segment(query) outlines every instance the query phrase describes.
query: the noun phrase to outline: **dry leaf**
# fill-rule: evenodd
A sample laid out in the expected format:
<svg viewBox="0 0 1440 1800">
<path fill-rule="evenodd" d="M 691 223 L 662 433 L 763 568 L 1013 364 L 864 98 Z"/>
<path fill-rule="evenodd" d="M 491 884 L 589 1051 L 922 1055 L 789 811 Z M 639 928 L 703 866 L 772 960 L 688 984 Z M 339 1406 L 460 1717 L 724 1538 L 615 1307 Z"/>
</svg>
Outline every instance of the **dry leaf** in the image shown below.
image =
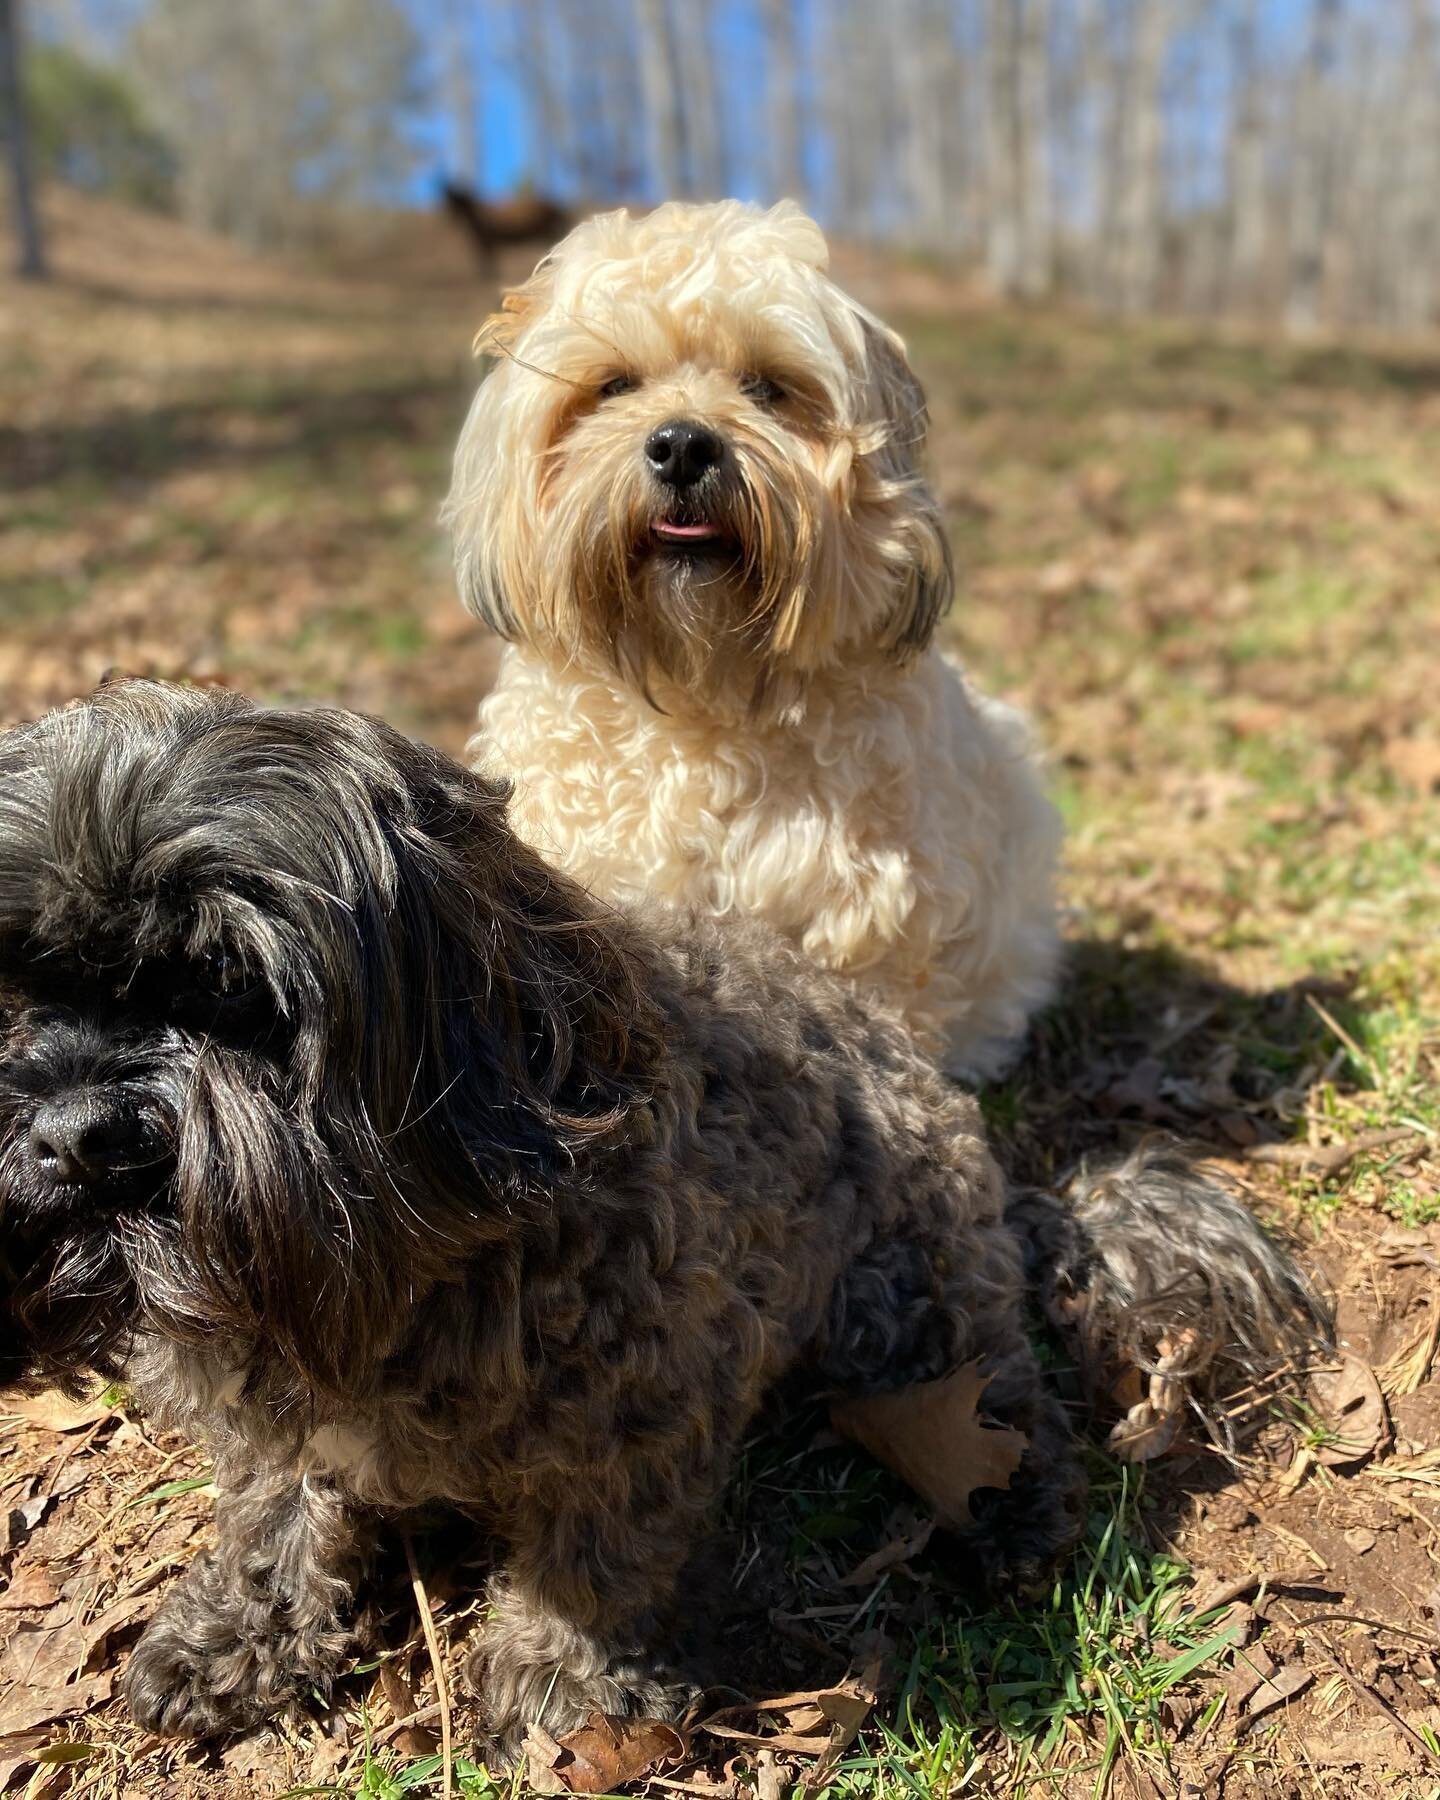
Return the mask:
<svg viewBox="0 0 1440 1800">
<path fill-rule="evenodd" d="M 528 1778 L 536 1792 L 549 1795 L 569 1793 L 593 1794 L 607 1793 L 643 1777 L 661 1765 L 682 1761 L 689 1753 L 689 1736 L 677 1727 L 659 1720 L 626 1718 L 593 1711 L 585 1725 L 556 1739 L 538 1725 L 528 1727 L 526 1745 Z"/>
<path fill-rule="evenodd" d="M 1274 1677 L 1261 1682 L 1250 1696 L 1245 1709 L 1247 1716 L 1252 1719 L 1257 1718 L 1304 1692 L 1315 1680 L 1313 1673 L 1297 1664 L 1290 1664 L 1280 1669 Z"/>
<path fill-rule="evenodd" d="M 1192 1328 L 1185 1329 L 1173 1344 L 1164 1338 L 1158 1344 L 1154 1367 L 1148 1374 L 1145 1397 L 1130 1407 L 1123 1418 L 1112 1428 L 1107 1441 L 1109 1449 L 1122 1460 L 1136 1463 L 1152 1461 L 1168 1452 L 1178 1435 L 1187 1397 L 1185 1370 L 1192 1364 L 1198 1333 Z"/>
<path fill-rule="evenodd" d="M 840 1581 L 840 1587 L 867 1587 L 886 1571 L 910 1561 L 927 1547 L 937 1524 L 933 1519 L 925 1519 L 917 1523 L 911 1531 L 892 1540 L 867 1557 Z"/>
<path fill-rule="evenodd" d="M 0 1395 L 0 1417 L 21 1418 L 42 1429 L 58 1433 L 67 1433 L 82 1429 L 111 1415 L 113 1408 L 98 1396 L 88 1400 L 76 1401 L 56 1391 L 48 1390 L 34 1395 L 7 1393 Z"/>
<path fill-rule="evenodd" d="M 1028 1440 L 1019 1431 L 982 1424 L 977 1411 L 988 1379 L 975 1361 L 938 1380 L 884 1395 L 832 1403 L 830 1416 L 836 1430 L 860 1444 L 877 1460 L 902 1477 L 930 1507 L 941 1524 L 955 1528 L 971 1523 L 970 1496 L 979 1488 L 1007 1489 L 1024 1455 Z"/>
<path fill-rule="evenodd" d="M 1318 1766 L 1328 1768 L 1353 1767 L 1368 1769 L 1378 1766 L 1394 1766 L 1401 1741 L 1388 1726 L 1382 1724 L 1361 1729 L 1339 1730 L 1324 1735 L 1305 1734 L 1299 1741 L 1307 1758 Z"/>
<path fill-rule="evenodd" d="M 57 1601 L 59 1596 L 44 1568 L 37 1565 L 23 1567 L 15 1575 L 6 1590 L 0 1594 L 0 1609 L 11 1610 L 49 1607 Z"/>
<path fill-rule="evenodd" d="M 92 1679 L 53 1687 L 31 1687 L 15 1684 L 0 1696 L 0 1734 L 6 1735 L 28 1731 L 38 1726 L 88 1710 L 110 1698 L 114 1678 L 110 1672 Z"/>
<path fill-rule="evenodd" d="M 757 1800 L 782 1800 L 784 1784 L 783 1772 L 772 1749 L 763 1748 L 757 1752 L 755 1769 Z"/>
<path fill-rule="evenodd" d="M 828 1689 L 805 1691 L 722 1709 L 701 1723 L 700 1729 L 713 1736 L 758 1746 L 773 1751 L 828 1757 L 838 1754 L 852 1742 L 876 1700 L 881 1664 L 876 1660 L 857 1678 L 850 1678 Z M 768 1732 L 739 1725 L 735 1720 L 773 1714 L 785 1728 Z"/>
<path fill-rule="evenodd" d="M 1440 738 L 1420 736 L 1394 738 L 1385 744 L 1381 753 L 1382 759 L 1391 772 L 1403 783 L 1423 794 L 1440 789 Z"/>
<path fill-rule="evenodd" d="M 41 1622 L 22 1622 L 11 1638 L 0 1671 L 4 1680 L 35 1687 L 44 1687 L 62 1684 L 78 1672 L 85 1658 L 85 1635 L 72 1602 L 53 1607 Z"/>
<path fill-rule="evenodd" d="M 1329 1467 L 1342 1467 L 1369 1457 L 1389 1439 L 1389 1424 L 1384 1398 L 1373 1369 L 1362 1358 L 1346 1354 L 1337 1369 L 1317 1371 L 1310 1381 L 1326 1425 L 1336 1434 L 1334 1440 L 1315 1447 L 1317 1460 Z"/>
<path fill-rule="evenodd" d="M 395 1661 L 388 1657 L 381 1661 L 376 1672 L 376 1686 L 383 1695 L 393 1721 L 407 1718 L 419 1709 L 416 1695 L 401 1673 Z"/>
</svg>

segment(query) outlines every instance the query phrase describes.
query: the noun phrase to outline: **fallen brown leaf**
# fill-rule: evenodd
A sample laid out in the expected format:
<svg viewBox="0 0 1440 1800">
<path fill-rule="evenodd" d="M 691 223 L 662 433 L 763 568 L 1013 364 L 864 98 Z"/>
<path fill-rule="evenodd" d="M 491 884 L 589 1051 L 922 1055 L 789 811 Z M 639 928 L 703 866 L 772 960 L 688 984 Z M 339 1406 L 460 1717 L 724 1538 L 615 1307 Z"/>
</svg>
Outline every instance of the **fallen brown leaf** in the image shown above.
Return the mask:
<svg viewBox="0 0 1440 1800">
<path fill-rule="evenodd" d="M 762 1748 L 756 1755 L 756 1789 L 758 1800 L 781 1800 L 784 1784 L 783 1773 L 774 1752 L 767 1748 Z"/>
<path fill-rule="evenodd" d="M 0 1609 L 11 1610 L 50 1607 L 60 1598 L 45 1569 L 36 1566 L 21 1568 L 14 1576 L 9 1585 L 0 1596 Z"/>
<path fill-rule="evenodd" d="M 80 1668 L 85 1655 L 85 1634 L 73 1603 L 61 1602 L 41 1622 L 22 1622 L 11 1638 L 0 1671 L 0 1678 L 20 1685 L 40 1688 L 59 1685 L 70 1679 Z"/>
<path fill-rule="evenodd" d="M 538 1725 L 529 1726 L 526 1742 L 528 1780 L 536 1792 L 549 1795 L 569 1793 L 594 1794 L 611 1792 L 628 1783 L 637 1781 L 664 1764 L 682 1761 L 689 1753 L 689 1736 L 677 1727 L 659 1720 L 626 1718 L 593 1711 L 585 1725 L 556 1739 Z"/>
<path fill-rule="evenodd" d="M 938 1380 L 884 1395 L 832 1403 L 831 1420 L 836 1430 L 864 1447 L 877 1460 L 902 1477 L 931 1508 L 942 1525 L 958 1528 L 971 1522 L 970 1497 L 980 1488 L 1007 1489 L 1028 1445 L 1023 1433 L 982 1423 L 978 1410 L 988 1379 L 975 1361 Z"/>
<path fill-rule="evenodd" d="M 0 1735 L 27 1732 L 38 1726 L 86 1711 L 110 1698 L 114 1676 L 108 1672 L 93 1679 L 48 1687 L 33 1687 L 15 1684 L 0 1696 Z"/>
<path fill-rule="evenodd" d="M 699 1729 L 713 1736 L 761 1747 L 771 1751 L 820 1756 L 830 1761 L 852 1742 L 876 1701 L 881 1666 L 878 1660 L 869 1665 L 860 1677 L 852 1677 L 828 1689 L 809 1690 L 721 1709 L 700 1723 Z M 743 1727 L 734 1721 L 773 1714 L 784 1729 L 769 1731 Z"/>
<path fill-rule="evenodd" d="M 868 1587 L 882 1574 L 911 1560 L 926 1548 L 936 1527 L 934 1519 L 919 1520 L 909 1532 L 895 1538 L 875 1551 L 839 1581 L 841 1587 Z"/>
<path fill-rule="evenodd" d="M 1440 785 L 1440 738 L 1423 736 L 1393 738 L 1385 744 L 1381 753 L 1382 759 L 1391 772 L 1404 784 L 1423 794 L 1434 792 Z"/>
<path fill-rule="evenodd" d="M 1367 1458 L 1389 1439 L 1389 1424 L 1384 1397 L 1374 1372 L 1365 1360 L 1350 1354 L 1343 1356 L 1337 1369 L 1316 1371 L 1310 1381 L 1324 1421 L 1335 1434 L 1334 1441 L 1316 1446 L 1315 1455 L 1326 1466 L 1341 1467 Z"/>
<path fill-rule="evenodd" d="M 1319 1767 L 1330 1768 L 1354 1767 L 1369 1768 L 1378 1765 L 1393 1764 L 1398 1753 L 1403 1755 L 1403 1747 L 1396 1733 L 1383 1724 L 1362 1729 L 1337 1730 L 1324 1734 L 1306 1733 L 1299 1741 L 1306 1756 Z"/>
<path fill-rule="evenodd" d="M 1315 1678 L 1312 1672 L 1297 1664 L 1291 1664 L 1282 1668 L 1271 1678 L 1261 1682 L 1250 1695 L 1245 1708 L 1248 1719 L 1256 1719 L 1302 1693 L 1312 1685 Z"/>
<path fill-rule="evenodd" d="M 99 1396 L 84 1401 L 76 1401 L 56 1391 L 48 1390 L 34 1395 L 7 1392 L 0 1395 L 0 1417 L 21 1418 L 42 1429 L 58 1433 L 68 1433 L 82 1429 L 111 1415 L 114 1409 Z"/>
</svg>

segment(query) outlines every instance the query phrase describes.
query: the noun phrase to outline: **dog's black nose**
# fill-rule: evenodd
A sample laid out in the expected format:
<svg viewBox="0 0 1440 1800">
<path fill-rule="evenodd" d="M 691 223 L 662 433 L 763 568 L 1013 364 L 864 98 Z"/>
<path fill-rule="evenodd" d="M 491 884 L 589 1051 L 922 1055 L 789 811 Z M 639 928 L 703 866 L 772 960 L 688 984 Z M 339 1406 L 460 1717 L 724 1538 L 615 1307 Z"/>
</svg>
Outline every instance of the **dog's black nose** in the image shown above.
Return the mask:
<svg viewBox="0 0 1440 1800">
<path fill-rule="evenodd" d="M 646 439 L 645 454 L 658 480 L 678 489 L 689 488 L 721 460 L 724 445 L 717 434 L 701 424 L 686 419 L 671 419 L 660 426 Z"/>
<path fill-rule="evenodd" d="M 134 1109 L 121 1098 L 93 1090 L 83 1090 L 41 1107 L 34 1118 L 29 1136 L 30 1156 L 39 1173 L 57 1185 L 95 1183 L 133 1160 L 139 1148 L 142 1127 Z"/>
</svg>

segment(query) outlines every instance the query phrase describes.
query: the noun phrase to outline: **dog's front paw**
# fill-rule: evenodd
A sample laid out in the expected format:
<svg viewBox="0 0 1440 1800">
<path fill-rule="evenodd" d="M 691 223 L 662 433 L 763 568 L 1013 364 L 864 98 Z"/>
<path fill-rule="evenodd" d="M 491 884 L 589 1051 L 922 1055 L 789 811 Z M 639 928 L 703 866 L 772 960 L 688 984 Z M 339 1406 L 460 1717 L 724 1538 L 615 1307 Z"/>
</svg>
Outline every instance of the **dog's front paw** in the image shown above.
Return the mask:
<svg viewBox="0 0 1440 1800">
<path fill-rule="evenodd" d="M 123 1677 L 122 1689 L 135 1723 L 159 1735 L 201 1739 L 251 1729 L 307 1689 L 325 1689 L 351 1649 L 351 1635 L 338 1620 L 324 1615 L 299 1632 L 269 1597 L 252 1590 L 227 1588 L 215 1563 L 203 1558 L 164 1602 L 137 1643 Z"/>
<path fill-rule="evenodd" d="M 702 1691 L 699 1686 L 651 1656 L 608 1653 L 604 1646 L 558 1621 L 531 1618 L 524 1629 L 515 1618 L 493 1622 L 472 1654 L 467 1672 L 483 1701 L 488 1745 L 493 1757 L 507 1765 L 520 1761 L 529 1727 L 537 1723 L 556 1738 L 586 1723 L 592 1713 L 678 1721 Z M 548 1648 L 560 1654 L 552 1658 L 543 1654 Z"/>
<path fill-rule="evenodd" d="M 133 1651 L 121 1685 L 129 1712 L 137 1725 L 157 1735 L 198 1739 L 242 1731 L 259 1722 L 289 1694 L 281 1692 L 267 1698 L 260 1692 L 260 1666 L 254 1654 L 240 1643 L 198 1645 L 161 1615 L 152 1622 Z"/>
</svg>

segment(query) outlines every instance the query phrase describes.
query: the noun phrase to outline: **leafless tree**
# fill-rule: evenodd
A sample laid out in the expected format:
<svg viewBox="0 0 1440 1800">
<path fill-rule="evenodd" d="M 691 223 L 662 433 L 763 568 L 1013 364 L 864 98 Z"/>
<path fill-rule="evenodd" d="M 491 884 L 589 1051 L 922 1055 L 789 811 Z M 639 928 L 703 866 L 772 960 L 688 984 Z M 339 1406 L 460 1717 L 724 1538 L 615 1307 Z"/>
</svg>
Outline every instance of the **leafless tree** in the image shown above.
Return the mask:
<svg viewBox="0 0 1440 1800">
<path fill-rule="evenodd" d="M 34 196 L 22 75 L 23 59 L 23 24 L 20 0 L 0 0 L 0 98 L 6 130 L 17 245 L 17 271 L 23 278 L 40 280 L 47 273 L 41 226 Z"/>
</svg>

